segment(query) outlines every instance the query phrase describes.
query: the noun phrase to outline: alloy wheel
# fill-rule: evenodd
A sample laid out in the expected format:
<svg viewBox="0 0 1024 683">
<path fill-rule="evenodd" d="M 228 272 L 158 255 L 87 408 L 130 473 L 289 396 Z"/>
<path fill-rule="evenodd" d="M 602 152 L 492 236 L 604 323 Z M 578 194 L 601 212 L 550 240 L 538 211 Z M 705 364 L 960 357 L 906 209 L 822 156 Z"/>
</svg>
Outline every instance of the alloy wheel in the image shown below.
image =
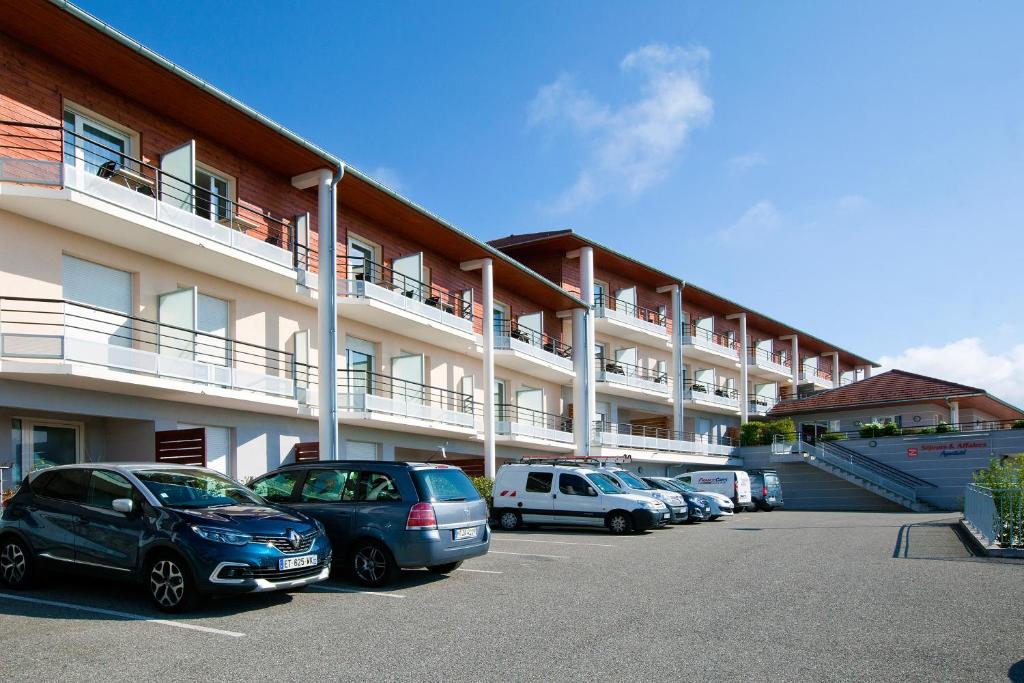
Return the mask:
<svg viewBox="0 0 1024 683">
<path fill-rule="evenodd" d="M 628 522 L 623 515 L 614 515 L 608 524 L 614 533 L 625 533 L 628 529 Z"/>
<path fill-rule="evenodd" d="M 12 586 L 19 585 L 25 578 L 27 567 L 26 557 L 20 545 L 14 542 L 8 542 L 4 547 L 2 553 L 0 553 L 0 573 L 7 584 Z"/>
<path fill-rule="evenodd" d="M 506 530 L 513 530 L 517 528 L 519 523 L 516 513 L 512 512 L 507 512 L 502 514 L 500 521 L 501 527 Z"/>
<path fill-rule="evenodd" d="M 180 603 L 184 595 L 185 587 L 184 577 L 179 567 L 174 561 L 167 559 L 161 559 L 154 564 L 150 575 L 150 587 L 153 597 L 158 604 L 164 607 L 174 607 Z"/>
<path fill-rule="evenodd" d="M 384 578 L 387 568 L 387 558 L 380 548 L 370 545 L 359 548 L 354 557 L 354 566 L 357 577 L 368 583 L 375 584 L 379 582 Z"/>
</svg>

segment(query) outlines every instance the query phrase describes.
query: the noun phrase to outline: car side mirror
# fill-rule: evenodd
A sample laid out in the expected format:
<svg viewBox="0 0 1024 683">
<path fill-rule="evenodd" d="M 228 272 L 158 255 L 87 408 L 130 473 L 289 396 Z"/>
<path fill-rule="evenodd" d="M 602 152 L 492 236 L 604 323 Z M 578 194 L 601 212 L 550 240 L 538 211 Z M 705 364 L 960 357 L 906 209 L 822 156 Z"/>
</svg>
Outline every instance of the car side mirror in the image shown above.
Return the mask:
<svg viewBox="0 0 1024 683">
<path fill-rule="evenodd" d="M 125 514 L 131 514 L 134 508 L 134 502 L 130 499 L 116 499 L 112 501 L 112 509 L 117 512 Z"/>
</svg>

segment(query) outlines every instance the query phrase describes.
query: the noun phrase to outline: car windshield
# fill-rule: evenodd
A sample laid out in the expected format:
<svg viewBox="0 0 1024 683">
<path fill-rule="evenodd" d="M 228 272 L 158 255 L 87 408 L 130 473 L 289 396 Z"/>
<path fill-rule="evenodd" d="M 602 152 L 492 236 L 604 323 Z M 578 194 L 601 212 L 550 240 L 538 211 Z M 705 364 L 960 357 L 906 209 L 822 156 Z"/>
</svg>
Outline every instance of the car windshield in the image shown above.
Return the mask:
<svg viewBox="0 0 1024 683">
<path fill-rule="evenodd" d="M 472 482 L 460 468 L 433 468 L 413 471 L 413 478 L 421 495 L 422 500 L 432 502 L 450 502 L 475 501 L 480 499 L 480 495 Z"/>
<path fill-rule="evenodd" d="M 662 485 L 666 488 L 673 491 L 678 492 L 688 492 L 687 487 L 679 482 L 671 479 L 658 479 L 657 482 Z"/>
<path fill-rule="evenodd" d="M 137 471 L 133 473 L 143 484 L 165 507 L 178 508 L 198 508 L 219 507 L 235 505 L 264 505 L 265 501 L 241 485 L 215 472 L 196 469 L 183 470 L 175 469 L 160 470 L 159 469 Z"/>
<path fill-rule="evenodd" d="M 690 493 L 694 493 L 698 491 L 690 485 L 678 480 L 673 480 L 673 483 L 679 488 L 684 491 Z"/>
<path fill-rule="evenodd" d="M 609 494 L 620 493 L 621 491 L 611 478 L 606 475 L 595 473 L 595 474 L 586 474 L 587 479 L 597 488 L 602 492 Z"/>
<path fill-rule="evenodd" d="M 622 471 L 616 471 L 616 475 L 629 487 L 633 489 L 644 490 L 652 490 L 652 487 L 628 471 L 620 470 Z"/>
</svg>

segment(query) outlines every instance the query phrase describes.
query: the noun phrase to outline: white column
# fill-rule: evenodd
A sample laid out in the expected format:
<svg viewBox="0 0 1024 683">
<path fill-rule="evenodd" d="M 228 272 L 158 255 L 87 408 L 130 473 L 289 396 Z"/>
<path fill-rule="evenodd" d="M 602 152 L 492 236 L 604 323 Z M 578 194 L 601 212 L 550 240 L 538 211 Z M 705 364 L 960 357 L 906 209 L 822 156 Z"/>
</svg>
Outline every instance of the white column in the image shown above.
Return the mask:
<svg viewBox="0 0 1024 683">
<path fill-rule="evenodd" d="M 796 389 L 800 382 L 800 374 L 801 370 L 800 363 L 798 337 L 797 335 L 790 335 L 779 338 L 791 341 L 791 368 L 794 396 L 795 397 Z"/>
<path fill-rule="evenodd" d="M 862 379 L 866 379 L 871 377 L 872 365 L 864 365 L 863 368 Z"/>
<path fill-rule="evenodd" d="M 493 281 L 493 263 L 491 259 L 485 258 L 462 263 L 461 268 L 465 271 L 481 269 L 483 319 L 482 323 L 483 353 L 484 413 L 483 417 L 484 429 L 484 471 L 486 477 L 494 479 L 496 466 L 495 429 L 495 417 L 496 411 L 494 399 L 495 387 L 494 352 L 494 304 Z"/>
<path fill-rule="evenodd" d="M 592 356 L 588 357 L 586 337 L 587 325 L 587 309 L 573 309 L 571 321 L 572 329 L 573 361 L 575 376 L 573 383 L 573 424 L 574 442 L 577 456 L 584 457 L 589 454 L 590 446 L 590 426 L 587 419 L 586 409 L 589 398 L 588 380 L 590 376 L 589 365 L 593 363 Z"/>
<path fill-rule="evenodd" d="M 732 319 L 738 319 L 740 328 L 739 334 L 740 338 L 740 404 L 741 424 L 745 423 L 749 421 L 749 408 L 750 402 L 748 380 L 749 352 L 749 343 L 747 331 L 747 325 L 746 312 L 727 316 Z"/>
<path fill-rule="evenodd" d="M 957 400 L 949 400 L 948 403 L 950 414 L 950 419 L 949 421 L 951 425 L 956 425 L 960 423 L 959 408 L 959 404 Z"/>
<path fill-rule="evenodd" d="M 685 385 L 684 378 L 685 370 L 683 354 L 682 291 L 683 285 L 676 284 L 657 289 L 659 293 L 668 291 L 671 295 L 671 311 L 672 331 L 671 340 L 673 363 L 673 429 L 677 432 L 683 432 L 684 418 L 684 391 Z"/>
<path fill-rule="evenodd" d="M 834 351 L 829 354 L 832 359 L 833 388 L 837 388 L 841 386 L 841 374 L 839 360 L 840 353 Z"/>
<path fill-rule="evenodd" d="M 586 246 L 579 249 L 581 298 L 589 308 L 586 317 L 586 330 L 585 349 L 586 355 L 587 399 L 585 416 L 588 433 L 592 428 L 596 413 L 596 389 L 594 380 L 595 348 L 595 331 L 593 310 L 594 302 L 594 272 L 593 247 Z"/>
<path fill-rule="evenodd" d="M 319 445 L 321 459 L 335 460 L 339 457 L 337 376 L 338 372 L 337 329 L 337 209 L 335 186 L 331 171 L 321 170 L 317 179 L 318 197 L 318 254 L 318 340 L 319 344 L 318 381 L 319 415 Z"/>
</svg>

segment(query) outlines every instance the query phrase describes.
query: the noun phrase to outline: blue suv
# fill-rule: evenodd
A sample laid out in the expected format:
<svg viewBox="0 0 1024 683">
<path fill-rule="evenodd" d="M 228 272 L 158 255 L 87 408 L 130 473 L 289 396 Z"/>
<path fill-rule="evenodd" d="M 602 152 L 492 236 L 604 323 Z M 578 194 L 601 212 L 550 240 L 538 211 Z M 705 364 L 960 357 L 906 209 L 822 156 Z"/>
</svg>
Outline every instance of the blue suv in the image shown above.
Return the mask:
<svg viewBox="0 0 1024 683">
<path fill-rule="evenodd" d="M 322 525 L 305 515 L 270 504 L 240 484 L 207 468 L 148 463 L 75 465 L 56 467 L 33 473 L 6 504 L 0 517 L 0 583 L 11 588 L 26 588 L 48 569 L 130 579 L 143 583 L 156 606 L 163 611 L 182 612 L 195 606 L 202 595 L 300 589 L 328 577 L 333 552 Z"/>
<path fill-rule="evenodd" d="M 337 564 L 359 583 L 374 587 L 387 585 L 405 568 L 425 568 L 436 574 L 447 574 L 458 568 L 464 560 L 488 553 L 490 538 L 487 505 L 465 473 L 457 467 L 441 464 L 347 460 L 338 460 L 285 466 L 252 482 L 252 489 L 266 499 L 298 511 L 322 522 L 339 557 Z"/>
</svg>

